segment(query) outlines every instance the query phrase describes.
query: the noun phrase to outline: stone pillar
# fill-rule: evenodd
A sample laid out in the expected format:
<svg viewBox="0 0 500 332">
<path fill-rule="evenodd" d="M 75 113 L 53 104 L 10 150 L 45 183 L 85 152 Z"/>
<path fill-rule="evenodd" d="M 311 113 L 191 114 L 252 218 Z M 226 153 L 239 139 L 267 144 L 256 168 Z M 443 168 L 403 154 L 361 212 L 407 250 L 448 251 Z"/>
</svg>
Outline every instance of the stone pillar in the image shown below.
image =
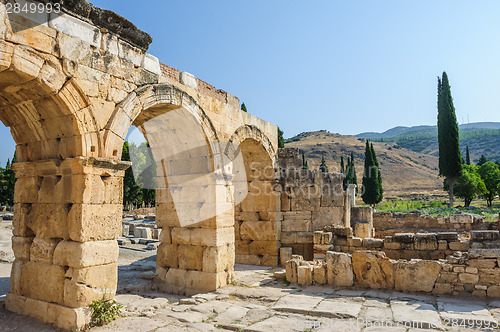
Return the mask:
<svg viewBox="0 0 500 332">
<path fill-rule="evenodd" d="M 357 186 L 354 184 L 349 184 L 347 190 L 351 207 L 355 207 L 356 191 Z"/>
<path fill-rule="evenodd" d="M 353 207 L 351 210 L 351 216 L 353 227 L 355 231 L 355 236 L 362 238 L 369 238 L 374 237 L 373 218 L 373 209 L 370 207 Z"/>
<path fill-rule="evenodd" d="M 234 275 L 235 246 L 234 221 L 233 185 L 223 175 L 216 173 L 208 174 L 204 173 L 199 176 L 200 181 L 196 182 L 197 174 L 189 174 L 192 180 L 181 186 L 178 181 L 175 186 L 171 178 L 165 179 L 165 183 L 170 180 L 168 187 L 157 188 L 156 203 L 156 220 L 158 227 L 162 228 L 157 255 L 157 268 L 153 283 L 155 289 L 169 293 L 191 295 L 215 290 L 232 282 Z M 161 187 L 162 178 L 159 183 Z"/>
<path fill-rule="evenodd" d="M 46 322 L 68 329 L 84 326 L 90 319 L 88 306 L 94 300 L 114 297 L 117 283 L 117 270 L 118 246 L 116 240 L 121 231 L 123 180 L 124 171 L 130 164 L 101 158 L 81 157 L 62 160 L 47 160 L 32 162 L 22 162 L 12 165 L 18 179 L 15 186 L 13 233 L 12 244 L 15 256 L 11 274 L 10 292 L 6 297 L 6 308 L 11 311 L 32 316 Z"/>
</svg>

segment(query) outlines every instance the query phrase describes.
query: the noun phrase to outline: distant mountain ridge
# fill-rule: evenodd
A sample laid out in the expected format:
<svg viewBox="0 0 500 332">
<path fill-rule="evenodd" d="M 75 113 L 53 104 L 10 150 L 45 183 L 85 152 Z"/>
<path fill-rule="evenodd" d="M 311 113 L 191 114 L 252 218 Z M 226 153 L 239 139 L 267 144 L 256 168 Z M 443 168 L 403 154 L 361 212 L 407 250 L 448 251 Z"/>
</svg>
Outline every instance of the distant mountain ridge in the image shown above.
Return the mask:
<svg viewBox="0 0 500 332">
<path fill-rule="evenodd" d="M 437 126 L 422 126 L 406 127 L 400 126 L 388 130 L 382 133 L 369 132 L 356 135 L 356 137 L 381 142 L 392 142 L 396 145 L 416 152 L 438 156 Z M 487 160 L 496 161 L 500 161 L 500 122 L 479 122 L 459 125 L 460 133 L 460 143 L 463 156 L 465 156 L 465 151 L 467 145 L 469 147 L 472 162 L 476 162 L 481 155 L 485 155 Z"/>
<path fill-rule="evenodd" d="M 372 139 L 392 138 L 399 135 L 411 133 L 414 134 L 428 134 L 434 132 L 435 130 L 437 134 L 437 126 L 425 125 L 420 125 L 418 126 L 407 127 L 405 126 L 398 126 L 381 133 L 375 132 L 366 132 L 355 135 L 353 135 L 359 138 Z M 500 122 L 479 122 L 475 123 L 463 124 L 459 125 L 459 129 L 500 129 Z"/>
</svg>

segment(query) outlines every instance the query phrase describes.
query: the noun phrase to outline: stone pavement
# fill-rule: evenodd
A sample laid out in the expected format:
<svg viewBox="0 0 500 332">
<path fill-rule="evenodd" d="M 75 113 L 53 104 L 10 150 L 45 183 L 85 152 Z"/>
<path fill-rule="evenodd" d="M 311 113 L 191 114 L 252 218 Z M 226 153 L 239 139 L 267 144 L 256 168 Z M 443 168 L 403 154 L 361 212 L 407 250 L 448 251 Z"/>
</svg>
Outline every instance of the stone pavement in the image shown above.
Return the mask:
<svg viewBox="0 0 500 332">
<path fill-rule="evenodd" d="M 236 281 L 231 285 L 216 292 L 188 297 L 153 292 L 148 285 L 155 258 L 152 254 L 122 250 L 120 255 L 119 282 L 117 301 L 123 305 L 123 316 L 106 326 L 95 328 L 91 331 L 220 331 L 224 330 L 261 332 L 274 331 L 367 331 L 419 331 L 434 330 L 459 331 L 493 331 L 498 328 L 500 317 L 500 301 L 471 298 L 456 298 L 373 290 L 359 290 L 313 286 L 305 287 L 286 285 L 271 276 L 278 269 L 236 264 Z M 0 331 L 56 331 L 49 326 L 0 309 Z"/>
<path fill-rule="evenodd" d="M 277 269 L 245 265 L 235 265 L 236 281 L 233 285 L 211 293 L 185 297 L 155 293 L 145 290 L 140 282 L 136 285 L 143 290 L 141 295 L 129 294 L 119 294 L 116 298 L 124 307 L 124 316 L 109 325 L 92 330 L 99 331 L 204 331 L 227 330 L 256 332 L 273 331 L 414 331 L 438 330 L 457 331 L 492 331 L 499 326 L 500 314 L 500 301 L 471 298 L 456 298 L 371 290 L 356 290 L 315 286 L 303 287 L 286 285 L 272 278 L 272 273 Z M 136 264 L 134 268 L 139 274 L 141 263 L 148 270 L 147 258 Z M 128 284 L 128 289 L 133 289 L 133 284 Z"/>
</svg>

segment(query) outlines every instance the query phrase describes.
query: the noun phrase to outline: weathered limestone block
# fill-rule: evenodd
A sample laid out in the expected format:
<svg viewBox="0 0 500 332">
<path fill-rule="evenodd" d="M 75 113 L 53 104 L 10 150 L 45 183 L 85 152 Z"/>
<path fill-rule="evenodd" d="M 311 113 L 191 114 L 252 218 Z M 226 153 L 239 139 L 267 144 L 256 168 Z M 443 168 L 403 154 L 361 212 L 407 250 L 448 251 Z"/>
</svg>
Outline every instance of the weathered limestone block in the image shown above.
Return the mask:
<svg viewBox="0 0 500 332">
<path fill-rule="evenodd" d="M 56 247 L 59 241 L 49 239 L 45 239 L 35 238 L 31 246 L 30 251 L 30 257 L 31 261 L 41 262 L 48 263 L 52 263 L 53 254 Z"/>
<path fill-rule="evenodd" d="M 116 240 L 110 240 L 106 241 L 93 241 L 81 243 L 70 241 L 62 241 L 55 247 L 53 258 L 53 263 L 57 265 L 75 267 L 79 268 L 114 263 L 116 262 L 118 258 L 119 248 Z"/>
<path fill-rule="evenodd" d="M 178 268 L 179 264 L 178 257 L 178 244 L 173 244 L 161 243 L 157 250 L 157 267 Z"/>
<path fill-rule="evenodd" d="M 26 262 L 30 260 L 30 250 L 33 240 L 33 238 L 29 237 L 21 237 L 13 236 L 12 239 L 12 247 L 14 254 L 15 258 L 18 260 Z"/>
<path fill-rule="evenodd" d="M 382 248 L 384 245 L 384 240 L 380 239 L 370 238 L 364 238 L 362 241 L 362 246 L 366 248 Z"/>
<path fill-rule="evenodd" d="M 372 237 L 372 226 L 370 223 L 366 222 L 356 222 L 354 226 L 355 227 L 354 232 L 355 236 L 363 239 Z"/>
<path fill-rule="evenodd" d="M 233 277 L 232 273 L 228 272 L 223 272 L 211 273 L 199 271 L 188 270 L 185 274 L 186 287 L 185 294 L 188 295 L 193 295 L 198 293 L 202 293 L 216 290 L 218 288 L 223 287 L 232 282 Z"/>
<path fill-rule="evenodd" d="M 322 263 L 321 264 L 315 265 L 313 267 L 313 277 L 314 283 L 318 285 L 322 285 L 327 284 L 327 273 L 326 264 Z"/>
<path fill-rule="evenodd" d="M 493 286 L 489 286 L 487 290 L 487 296 L 492 297 L 500 297 L 500 286 L 498 285 L 491 285 Z"/>
<path fill-rule="evenodd" d="M 453 294 L 453 285 L 448 283 L 435 283 L 433 293 L 441 295 L 442 294 Z"/>
<path fill-rule="evenodd" d="M 312 266 L 306 265 L 302 265 L 297 267 L 297 283 L 300 285 L 305 286 L 312 285 L 312 273 L 313 269 Z"/>
<path fill-rule="evenodd" d="M 327 273 L 327 281 L 329 285 L 344 287 L 349 287 L 353 285 L 354 281 L 354 274 L 353 272 L 351 255 L 343 253 L 329 251 L 326 253 Z"/>
<path fill-rule="evenodd" d="M 280 258 L 280 266 L 281 266 L 285 267 L 288 260 L 289 261 L 292 257 L 292 248 L 290 247 L 281 247 L 279 252 Z"/>
<path fill-rule="evenodd" d="M 203 251 L 203 259 L 202 266 L 204 272 L 209 272 L 213 273 L 226 271 L 232 268 L 234 264 L 235 258 L 234 249 L 234 245 L 225 245 L 217 247 L 206 247 Z"/>
<path fill-rule="evenodd" d="M 260 220 L 260 217 L 259 212 L 246 212 L 240 211 L 242 212 L 235 212 L 235 220 L 242 221 L 256 221 Z"/>
<path fill-rule="evenodd" d="M 122 233 L 121 235 L 125 237 L 131 236 L 130 235 L 130 226 L 127 224 L 122 224 Z"/>
<path fill-rule="evenodd" d="M 64 305 L 73 308 L 78 308 L 87 306 L 91 304 L 95 300 L 106 299 L 110 299 L 114 298 L 115 294 L 115 287 L 108 289 L 102 289 L 90 287 L 85 284 L 78 282 L 74 280 L 67 279 L 63 281 L 64 287 Z"/>
<path fill-rule="evenodd" d="M 70 267 L 66 272 L 65 276 L 70 279 L 80 284 L 84 284 L 89 287 L 94 288 L 103 289 L 101 290 L 111 289 L 111 290 L 115 288 L 117 283 L 118 277 L 117 270 L 118 272 L 117 263 L 107 264 L 82 268 L 78 268 Z"/>
<path fill-rule="evenodd" d="M 50 264 L 35 262 L 26 262 L 21 269 L 21 294 L 27 297 L 49 302 L 53 302 L 63 304 L 63 288 L 65 277 L 65 272 L 63 267 Z"/>
<path fill-rule="evenodd" d="M 471 238 L 473 241 L 484 241 L 493 240 L 491 241 L 498 240 L 500 237 L 500 231 L 496 230 L 475 230 L 477 231 L 472 231 L 470 232 Z"/>
<path fill-rule="evenodd" d="M 282 232 L 281 235 L 281 242 L 285 244 L 313 244 L 313 233 L 311 232 Z"/>
<path fill-rule="evenodd" d="M 469 242 L 461 242 L 455 241 L 457 242 L 449 242 L 449 246 L 450 250 L 457 251 L 465 251 L 469 250 L 470 246 Z"/>
<path fill-rule="evenodd" d="M 16 259 L 15 259 L 12 265 L 10 279 L 10 293 L 12 294 L 21 295 L 22 270 L 22 266 L 26 263 L 20 260 Z"/>
<path fill-rule="evenodd" d="M 456 241 L 458 240 L 458 233 L 454 232 L 440 232 L 436 234 L 437 240 Z"/>
<path fill-rule="evenodd" d="M 31 211 L 27 216 L 28 218 L 26 222 L 28 227 L 32 229 L 38 238 L 56 238 L 69 239 L 69 232 L 67 220 L 68 216 L 68 204 L 44 204 L 36 203 L 31 205 Z"/>
<path fill-rule="evenodd" d="M 297 273 L 297 269 L 300 264 L 303 260 L 302 256 L 298 255 L 292 255 L 292 257 L 286 264 L 286 278 L 289 282 L 293 283 L 297 283 L 298 278 Z"/>
<path fill-rule="evenodd" d="M 373 223 L 373 209 L 370 207 L 352 207 L 351 210 L 351 220 L 357 222 L 364 222 L 368 223 L 372 225 Z"/>
<path fill-rule="evenodd" d="M 458 276 L 460 283 L 469 284 L 475 284 L 479 282 L 479 275 L 475 274 L 467 273 L 460 273 Z"/>
<path fill-rule="evenodd" d="M 269 255 L 278 256 L 279 252 L 280 245 L 279 241 L 239 241 L 235 243 L 237 252 L 245 255 Z"/>
<path fill-rule="evenodd" d="M 386 257 L 385 253 L 372 251 L 360 251 L 352 253 L 352 265 L 357 285 L 361 287 L 380 289 L 394 289 L 394 261 L 393 261 Z"/>
<path fill-rule="evenodd" d="M 182 294 L 185 292 L 186 284 L 186 270 L 179 269 L 173 268 L 165 268 L 157 266 L 157 267 L 153 281 L 153 289 L 159 290 L 167 293 Z"/>
<path fill-rule="evenodd" d="M 88 241 L 98 241 L 116 239 L 119 235 L 121 231 L 121 216 L 123 207 L 122 204 L 102 204 L 98 205 L 92 204 L 73 204 L 68 214 L 69 235 L 72 240 L 81 242 Z"/>
<path fill-rule="evenodd" d="M 438 249 L 438 245 L 436 235 L 435 233 L 416 233 L 414 237 L 414 249 L 417 250 L 436 250 Z"/>
<path fill-rule="evenodd" d="M 270 241 L 279 239 L 279 230 L 276 225 L 278 225 L 276 221 L 244 221 L 240 227 L 240 236 L 242 240 L 253 240 Z"/>
<path fill-rule="evenodd" d="M 473 215 L 471 214 L 457 214 L 453 215 L 450 215 L 450 223 L 467 224 L 472 224 L 474 220 Z"/>
<path fill-rule="evenodd" d="M 189 245 L 178 245 L 178 253 L 179 269 L 192 270 L 197 270 L 201 271 L 203 266 L 203 252 L 204 248 L 203 246 Z"/>
<path fill-rule="evenodd" d="M 441 265 L 438 261 L 415 260 L 409 261 L 398 261 L 395 265 L 394 277 L 395 281 L 395 289 L 399 291 L 410 292 L 418 292 L 416 291 L 430 292 L 433 290 L 436 280 L 441 270 Z"/>
<path fill-rule="evenodd" d="M 321 230 L 326 226 L 331 225 L 341 226 L 343 223 L 343 216 L 344 212 L 342 207 L 320 207 L 319 211 L 312 212 L 312 231 Z"/>
<path fill-rule="evenodd" d="M 286 219 L 281 223 L 282 231 L 285 232 L 308 232 L 312 231 L 312 223 L 310 219 L 294 219 L 290 220 L 290 219 L 286 220 Z"/>
</svg>

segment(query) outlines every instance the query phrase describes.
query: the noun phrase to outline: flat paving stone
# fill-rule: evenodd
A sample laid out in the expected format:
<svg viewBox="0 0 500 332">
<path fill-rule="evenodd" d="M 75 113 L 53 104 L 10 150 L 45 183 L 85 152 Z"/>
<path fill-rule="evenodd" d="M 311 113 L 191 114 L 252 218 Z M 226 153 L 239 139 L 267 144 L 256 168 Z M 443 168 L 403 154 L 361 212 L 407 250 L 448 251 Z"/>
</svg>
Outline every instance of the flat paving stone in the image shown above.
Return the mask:
<svg viewBox="0 0 500 332">
<path fill-rule="evenodd" d="M 337 318 L 354 318 L 358 317 L 362 307 L 363 303 L 362 301 L 355 301 L 347 299 L 328 299 L 321 302 L 314 308 L 310 310 L 311 314 L 320 316 L 324 317 Z"/>
<path fill-rule="evenodd" d="M 177 320 L 180 322 L 193 324 L 191 323 L 198 323 L 203 321 L 210 317 L 210 315 L 205 313 L 197 312 L 187 311 L 185 312 L 168 312 L 164 314 L 166 316 Z M 163 315 L 157 315 L 159 316 L 155 316 L 155 318 L 159 318 Z"/>
<path fill-rule="evenodd" d="M 247 327 L 242 330 L 245 332 L 285 332 L 292 332 L 305 331 L 313 328 L 316 321 L 307 319 L 294 319 L 287 316 L 283 316 L 277 315 L 270 318 Z"/>
<path fill-rule="evenodd" d="M 284 312 L 297 313 L 308 314 L 317 304 L 325 298 L 321 297 L 311 296 L 305 295 L 288 295 L 279 299 L 275 305 L 271 309 Z"/>
<path fill-rule="evenodd" d="M 367 298 L 363 304 L 363 308 L 359 314 L 358 318 L 363 320 L 367 323 L 372 323 L 374 324 L 379 322 L 382 323 L 392 322 L 393 320 L 392 310 L 391 310 L 389 305 L 385 299 L 377 299 Z"/>
<path fill-rule="evenodd" d="M 169 324 L 169 322 L 143 317 L 126 317 L 121 319 L 114 321 L 106 325 L 101 327 L 93 328 L 92 331 L 129 331 L 133 332 L 140 331 L 152 331 Z"/>
<path fill-rule="evenodd" d="M 244 317 L 245 317 L 247 313 L 250 309 L 243 307 L 235 305 L 231 305 L 228 309 L 217 316 L 213 321 L 214 323 L 222 325 L 227 325 L 232 323 L 235 321 L 240 320 Z"/>
<path fill-rule="evenodd" d="M 190 310 L 192 311 L 209 314 L 220 314 L 228 309 L 231 305 L 230 303 L 222 301 L 211 301 L 203 303 L 197 305 L 191 306 Z"/>
<path fill-rule="evenodd" d="M 491 314 L 486 307 L 480 305 L 455 301 L 453 302 L 438 302 L 437 305 L 442 319 L 445 326 L 474 327 L 498 326 L 498 322 Z"/>
<path fill-rule="evenodd" d="M 428 303 L 415 301 L 404 301 L 394 300 L 390 302 L 393 315 L 394 321 L 408 328 L 424 328 L 441 329 L 443 326 L 439 315 L 434 306 Z"/>
</svg>

